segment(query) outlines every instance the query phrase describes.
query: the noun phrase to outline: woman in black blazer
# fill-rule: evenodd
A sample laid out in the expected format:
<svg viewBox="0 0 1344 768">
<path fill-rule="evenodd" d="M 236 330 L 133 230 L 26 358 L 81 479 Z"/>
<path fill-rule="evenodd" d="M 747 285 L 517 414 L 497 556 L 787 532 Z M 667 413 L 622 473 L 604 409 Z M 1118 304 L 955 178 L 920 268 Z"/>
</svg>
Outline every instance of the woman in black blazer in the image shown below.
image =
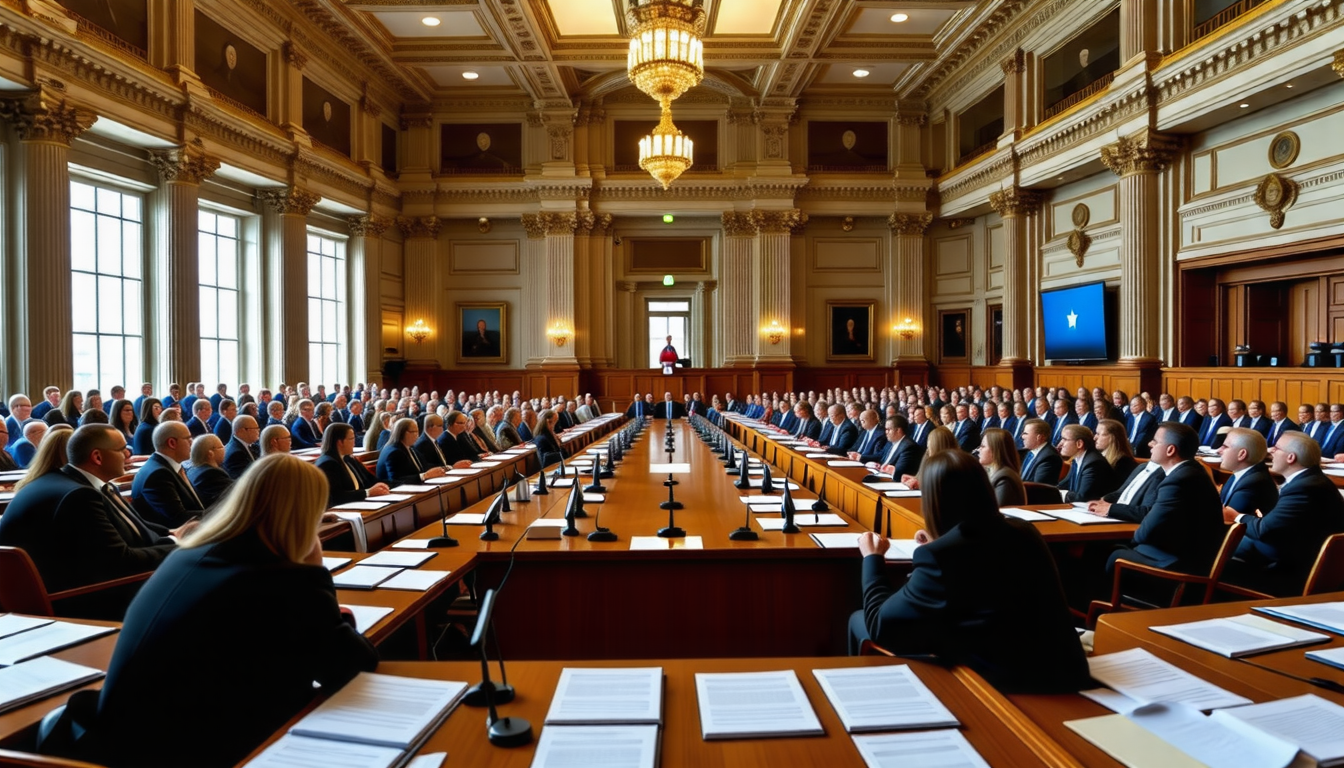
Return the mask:
<svg viewBox="0 0 1344 768">
<path fill-rule="evenodd" d="M 348 424 L 338 422 L 330 425 L 323 433 L 322 454 L 316 461 L 316 467 L 327 477 L 329 489 L 327 507 L 333 507 L 352 502 L 361 501 L 369 497 L 383 495 L 389 492 L 387 484 L 380 482 L 362 463 L 353 457 L 356 441 L 354 429 Z"/>
<path fill-rule="evenodd" d="M 542 467 L 549 466 L 548 454 L 554 455 L 558 454 L 561 459 L 565 456 L 559 439 L 555 432 L 555 427 L 558 420 L 558 414 L 552 409 L 543 410 L 537 426 L 533 442 L 536 447 L 538 459 Z"/>
<path fill-rule="evenodd" d="M 389 440 L 380 453 L 376 468 L 377 479 L 393 487 L 406 484 L 417 484 L 424 480 L 444 476 L 447 471 L 442 467 L 423 466 L 411 447 L 420 436 L 420 428 L 412 418 L 402 418 L 395 423 L 389 433 Z"/>
<path fill-rule="evenodd" d="M 999 507 L 1009 507 L 1027 504 L 1026 490 L 1020 475 L 1020 460 L 1011 434 L 1005 430 L 997 428 L 989 428 L 982 433 L 978 456 L 979 462 L 986 470 Z"/>
<path fill-rule="evenodd" d="M 276 455 L 263 458 L 242 479 L 224 503 L 192 532 L 147 581 L 128 610 L 101 693 L 72 699 L 65 716 L 88 729 L 75 745 L 76 757 L 116 768 L 219 767 L 235 765 L 320 694 L 336 691 L 359 672 L 377 667 L 377 652 L 340 609 L 330 573 L 322 565 L 317 530 L 328 492 L 321 473 L 298 457 Z"/>
<path fill-rule="evenodd" d="M 927 529 L 917 532 L 912 574 L 900 591 L 891 590 L 883 555 L 889 547 L 887 539 L 869 531 L 858 540 L 863 559 L 863 609 L 852 614 L 849 628 L 851 653 L 867 639 L 898 655 L 933 654 L 950 662 L 970 666 L 997 687 L 1010 692 L 1057 692 L 1078 690 L 1088 682 L 1088 665 L 1071 620 L 1055 564 L 1043 539 L 1030 523 L 1002 516 L 986 474 L 968 453 L 947 451 L 926 459 L 921 471 L 922 511 Z"/>
<path fill-rule="evenodd" d="M 142 402 L 139 423 L 136 428 L 132 442 L 132 453 L 137 456 L 147 456 L 155 452 L 152 437 L 154 429 L 158 426 L 163 409 L 160 399 L 149 397 Z"/>
<path fill-rule="evenodd" d="M 1124 424 L 1112 419 L 1104 419 L 1098 423 L 1095 439 L 1096 449 L 1101 452 L 1113 468 L 1115 476 L 1123 484 L 1137 466 L 1138 462 L 1133 453 Z"/>
</svg>

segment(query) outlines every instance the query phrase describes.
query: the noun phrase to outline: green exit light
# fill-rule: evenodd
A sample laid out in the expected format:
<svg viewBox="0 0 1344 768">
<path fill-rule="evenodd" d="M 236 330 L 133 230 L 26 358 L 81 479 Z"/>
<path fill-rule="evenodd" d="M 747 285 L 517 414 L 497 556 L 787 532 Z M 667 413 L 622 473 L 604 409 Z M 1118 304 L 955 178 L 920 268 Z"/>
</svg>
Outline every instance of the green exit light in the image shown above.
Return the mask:
<svg viewBox="0 0 1344 768">
<path fill-rule="evenodd" d="M 675 282 L 674 277 L 670 274 L 664 276 L 663 281 L 663 286 L 673 286 Z"/>
<path fill-rule="evenodd" d="M 670 224 L 674 222 L 674 216 L 671 214 L 664 214 L 662 219 L 665 224 Z"/>
</svg>

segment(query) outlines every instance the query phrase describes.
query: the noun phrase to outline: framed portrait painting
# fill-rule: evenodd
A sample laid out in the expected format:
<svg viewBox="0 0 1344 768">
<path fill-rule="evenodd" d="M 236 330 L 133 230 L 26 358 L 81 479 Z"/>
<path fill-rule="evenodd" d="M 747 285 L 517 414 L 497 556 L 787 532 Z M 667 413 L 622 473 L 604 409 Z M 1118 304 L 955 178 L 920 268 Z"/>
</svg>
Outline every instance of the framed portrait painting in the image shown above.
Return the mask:
<svg viewBox="0 0 1344 768">
<path fill-rule="evenodd" d="M 833 301 L 827 301 L 828 334 L 827 361 L 844 362 L 851 361 L 855 362 L 870 361 L 874 360 L 873 321 L 875 303 L 871 301 Z"/>
<path fill-rule="evenodd" d="M 964 362 L 968 359 L 969 337 L 969 310 L 965 309 L 943 310 L 939 312 L 940 344 L 940 362 Z"/>
<path fill-rule="evenodd" d="M 457 304 L 461 334 L 458 355 L 458 363 L 506 363 L 508 359 L 507 348 L 507 304 L 500 302 L 468 302 Z"/>
</svg>

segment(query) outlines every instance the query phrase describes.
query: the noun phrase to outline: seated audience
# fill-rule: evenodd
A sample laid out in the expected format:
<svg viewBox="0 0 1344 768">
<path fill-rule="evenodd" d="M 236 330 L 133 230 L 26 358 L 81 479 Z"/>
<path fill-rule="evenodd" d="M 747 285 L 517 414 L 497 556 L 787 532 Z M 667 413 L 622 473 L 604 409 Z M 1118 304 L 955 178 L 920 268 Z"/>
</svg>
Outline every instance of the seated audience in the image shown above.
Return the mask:
<svg viewBox="0 0 1344 768">
<path fill-rule="evenodd" d="M 986 470 L 999 507 L 1023 505 L 1027 503 L 1026 490 L 1019 473 L 1019 457 L 1010 433 L 1000 428 L 992 428 L 982 431 L 978 457 L 980 463 Z"/>
<path fill-rule="evenodd" d="M 1079 424 L 1069 424 L 1064 426 L 1059 444 L 1064 457 L 1070 459 L 1070 467 L 1067 475 L 1057 486 L 1067 492 L 1064 498 L 1065 502 L 1095 501 L 1115 489 L 1118 483 L 1111 465 L 1100 452 L 1095 449 L 1095 440 L 1091 430 Z"/>
<path fill-rule="evenodd" d="M 316 466 L 326 476 L 328 488 L 327 508 L 387 494 L 389 490 L 388 485 L 379 481 L 354 455 L 356 443 L 354 429 L 348 424 L 333 424 L 323 435 L 322 455 L 316 460 Z"/>
<path fill-rule="evenodd" d="M 222 467 L 225 449 L 218 437 L 210 433 L 193 441 L 191 451 L 192 468 L 187 473 L 190 484 L 203 505 L 208 509 L 214 506 L 232 486 L 234 481 Z"/>
<path fill-rule="evenodd" d="M 1264 462 L 1267 451 L 1265 439 L 1258 431 L 1245 427 L 1234 427 L 1229 430 L 1219 450 L 1221 471 L 1230 474 L 1220 490 L 1220 499 L 1225 516 L 1235 516 L 1273 508 L 1278 497 L 1278 490 Z"/>
<path fill-rule="evenodd" d="M 231 437 L 226 445 L 222 467 L 229 476 L 237 481 L 259 458 L 259 441 L 261 433 L 254 418 L 248 415 L 241 415 L 234 419 L 231 428 Z"/>
<path fill-rule="evenodd" d="M 169 528 L 177 527 L 200 515 L 207 507 L 196 493 L 182 465 L 190 459 L 192 438 L 185 424 L 178 423 L 163 423 L 156 428 L 154 434 L 155 451 L 141 466 L 132 483 L 132 498 L 135 506 L 145 520 Z"/>
<path fill-rule="evenodd" d="M 1023 426 L 1022 435 L 1023 449 L 1021 477 L 1024 482 L 1034 482 L 1054 486 L 1059 483 L 1064 461 L 1049 441 L 1051 431 L 1049 425 L 1041 419 L 1028 419 Z"/>
<path fill-rule="evenodd" d="M 26 469 L 32 461 L 48 429 L 48 425 L 44 421 L 30 421 L 24 426 L 22 437 L 7 448 L 19 469 Z M 57 422 L 61 425 L 71 426 L 62 422 Z"/>
<path fill-rule="evenodd" d="M 444 467 L 428 467 L 422 464 L 411 447 L 420 436 L 421 430 L 412 418 L 401 418 L 393 425 L 387 444 L 380 453 L 376 467 L 376 474 L 379 480 L 391 486 L 420 483 L 427 479 L 444 476 L 445 472 Z"/>
</svg>

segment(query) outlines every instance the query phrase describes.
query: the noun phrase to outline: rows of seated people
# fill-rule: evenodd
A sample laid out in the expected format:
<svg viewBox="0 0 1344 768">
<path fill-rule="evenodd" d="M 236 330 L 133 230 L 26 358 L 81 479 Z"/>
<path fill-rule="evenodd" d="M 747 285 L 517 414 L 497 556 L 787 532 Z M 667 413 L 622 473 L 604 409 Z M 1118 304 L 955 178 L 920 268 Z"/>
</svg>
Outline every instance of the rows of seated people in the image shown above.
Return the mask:
<svg viewBox="0 0 1344 768">
<path fill-rule="evenodd" d="M 600 414 L 591 394 L 580 402 L 562 397 L 523 399 L 520 394 L 433 392 L 359 385 L 310 388 L 304 383 L 253 392 L 243 383 L 236 397 L 222 384 L 208 397 L 203 384 L 191 383 L 184 398 L 176 383 L 160 398 L 147 383 L 133 403 L 117 385 L 105 401 L 97 391 L 61 393 L 50 387 L 37 407 L 23 393 L 8 397 L 1 438 L 9 443 L 0 453 L 0 471 L 24 471 L 0 520 L 0 546 L 17 546 L 28 552 L 50 593 L 151 571 L 177 548 L 178 542 L 227 498 L 236 484 L 267 456 L 311 449 L 319 452 L 314 465 L 327 477 L 328 507 L 388 493 L 391 488 L 435 477 L 508 449 L 533 443 L 548 462 L 563 450 L 557 434 Z M 68 615 L 118 619 L 134 593 L 134 589 L 62 604 Z M 372 471 L 355 455 L 378 454 Z M 136 463 L 128 496 L 116 484 L 126 481 Z"/>
</svg>

